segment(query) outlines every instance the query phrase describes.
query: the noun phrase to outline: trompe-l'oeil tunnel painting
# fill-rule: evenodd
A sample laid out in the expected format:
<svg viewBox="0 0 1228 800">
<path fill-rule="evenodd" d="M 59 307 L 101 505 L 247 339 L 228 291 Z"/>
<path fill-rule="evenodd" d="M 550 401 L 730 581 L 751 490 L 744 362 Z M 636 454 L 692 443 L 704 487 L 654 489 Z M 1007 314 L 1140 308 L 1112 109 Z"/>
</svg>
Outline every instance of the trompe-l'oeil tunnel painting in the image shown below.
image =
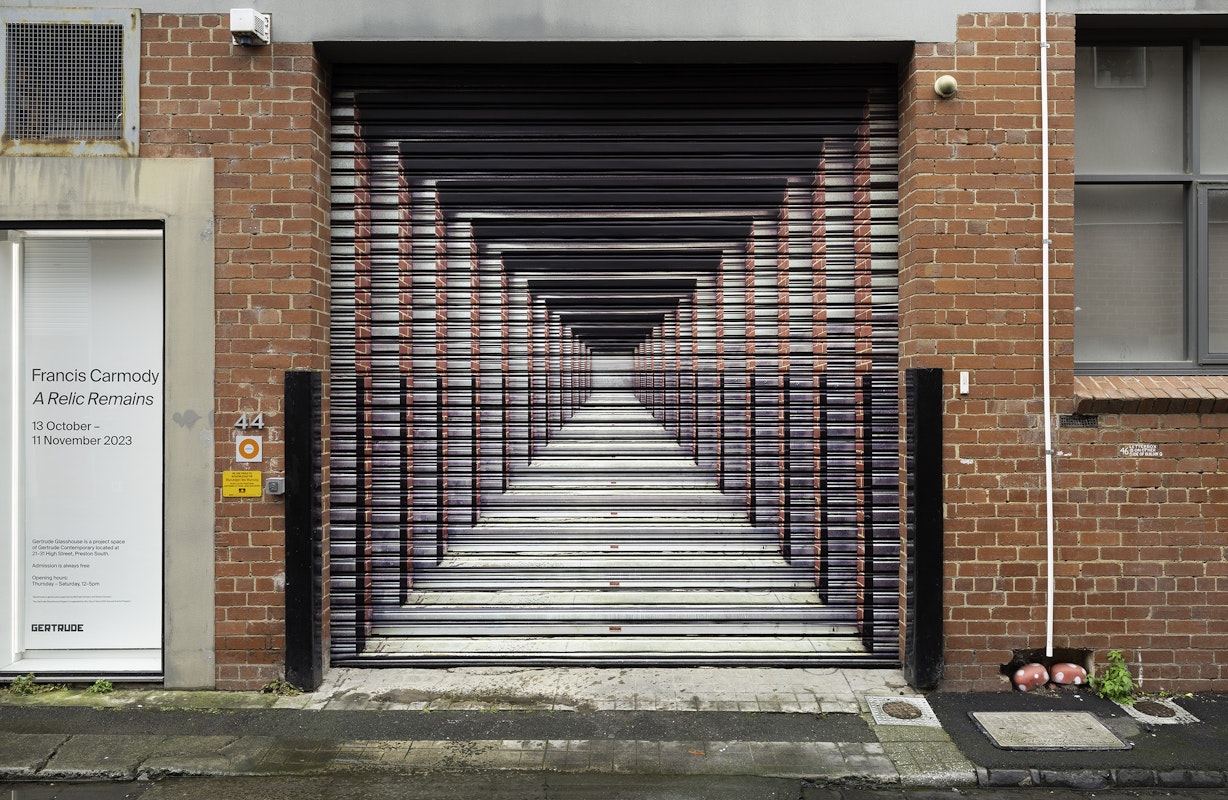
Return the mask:
<svg viewBox="0 0 1228 800">
<path fill-rule="evenodd" d="M 337 68 L 334 89 L 331 428 L 331 631 L 333 664 L 898 664 L 899 530 L 897 372 L 897 143 L 894 68 L 770 67 Z"/>
</svg>

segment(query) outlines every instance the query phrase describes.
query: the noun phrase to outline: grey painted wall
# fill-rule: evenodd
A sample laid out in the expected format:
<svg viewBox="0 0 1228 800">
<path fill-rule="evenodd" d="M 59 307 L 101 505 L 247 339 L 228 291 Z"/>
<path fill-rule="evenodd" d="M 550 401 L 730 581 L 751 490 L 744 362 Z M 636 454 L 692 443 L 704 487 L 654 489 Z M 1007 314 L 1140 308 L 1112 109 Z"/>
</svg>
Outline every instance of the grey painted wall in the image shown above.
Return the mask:
<svg viewBox="0 0 1228 800">
<path fill-rule="evenodd" d="M 252 0 L 256 10 L 272 14 L 275 41 L 642 42 L 659 41 L 818 42 L 953 41 L 958 14 L 974 11 L 1038 11 L 1041 0 L 859 0 L 576 0 L 350 0 L 340 4 L 330 0 Z M 1228 14 L 1228 0 L 1052 0 L 1049 11 L 1079 13 Z M 226 13 L 243 0 L 153 0 L 140 9 L 146 13 Z M 7 0 L 6 7 L 63 7 L 72 3 Z M 132 3 L 100 1 L 89 5 L 107 8 L 131 8 Z"/>
</svg>

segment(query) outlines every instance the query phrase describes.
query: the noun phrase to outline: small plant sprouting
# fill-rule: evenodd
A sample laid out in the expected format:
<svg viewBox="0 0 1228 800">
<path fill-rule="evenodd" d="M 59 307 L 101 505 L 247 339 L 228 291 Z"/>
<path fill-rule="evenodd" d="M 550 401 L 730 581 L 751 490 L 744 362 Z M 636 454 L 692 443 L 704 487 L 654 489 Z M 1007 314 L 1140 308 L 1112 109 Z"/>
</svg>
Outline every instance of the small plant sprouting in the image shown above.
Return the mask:
<svg viewBox="0 0 1228 800">
<path fill-rule="evenodd" d="M 89 687 L 88 691 L 95 694 L 106 694 L 114 691 L 114 686 L 111 681 L 103 679 L 98 679 Z"/>
<path fill-rule="evenodd" d="M 268 683 L 262 687 L 261 692 L 265 694 L 271 694 L 281 696 L 294 696 L 302 693 L 301 689 L 283 678 L 278 678 Z"/>
<path fill-rule="evenodd" d="M 24 696 L 36 694 L 39 690 L 36 684 L 36 680 L 33 673 L 29 673 L 24 676 L 15 677 L 6 690 L 11 694 Z"/>
<path fill-rule="evenodd" d="M 68 688 L 66 684 L 56 683 L 39 684 L 32 672 L 25 675 L 15 677 L 6 689 L 9 694 L 23 696 L 42 694 L 64 690 Z"/>
<path fill-rule="evenodd" d="M 1093 676 L 1089 678 L 1089 686 L 1101 697 L 1125 705 L 1133 705 L 1137 688 L 1125 663 L 1122 651 L 1114 650 L 1107 653 L 1108 665 L 1102 677 Z"/>
</svg>

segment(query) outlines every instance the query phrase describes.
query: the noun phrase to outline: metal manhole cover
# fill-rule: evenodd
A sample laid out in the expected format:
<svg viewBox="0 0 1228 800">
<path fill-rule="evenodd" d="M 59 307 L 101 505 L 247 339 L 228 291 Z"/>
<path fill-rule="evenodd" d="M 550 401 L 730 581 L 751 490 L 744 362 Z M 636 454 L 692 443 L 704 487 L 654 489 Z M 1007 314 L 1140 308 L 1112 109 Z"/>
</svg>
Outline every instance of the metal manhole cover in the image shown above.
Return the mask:
<svg viewBox="0 0 1228 800">
<path fill-rule="evenodd" d="M 884 703 L 882 707 L 884 712 L 894 718 L 902 720 L 908 720 L 917 719 L 922 716 L 922 711 L 915 705 L 911 703 L 900 701 L 893 701 L 888 703 Z"/>
<path fill-rule="evenodd" d="M 1133 747 L 1102 724 L 1095 715 L 1085 712 L 1044 711 L 1040 712 L 968 712 L 971 718 L 998 748 L 1008 750 L 1124 750 Z"/>
<path fill-rule="evenodd" d="M 941 724 L 925 698 L 908 696 L 881 697 L 867 696 L 865 698 L 876 725 L 899 725 L 922 726 L 940 728 Z"/>
<path fill-rule="evenodd" d="M 1149 716 L 1161 718 L 1168 718 L 1175 717 L 1177 712 L 1168 706 L 1152 700 L 1141 700 L 1134 704 L 1135 708 L 1140 712 Z"/>
<path fill-rule="evenodd" d="M 1186 709 L 1168 698 L 1145 698 L 1137 701 L 1132 705 L 1118 704 L 1126 713 L 1135 719 L 1153 725 L 1165 725 L 1198 723 L 1199 719 Z"/>
</svg>

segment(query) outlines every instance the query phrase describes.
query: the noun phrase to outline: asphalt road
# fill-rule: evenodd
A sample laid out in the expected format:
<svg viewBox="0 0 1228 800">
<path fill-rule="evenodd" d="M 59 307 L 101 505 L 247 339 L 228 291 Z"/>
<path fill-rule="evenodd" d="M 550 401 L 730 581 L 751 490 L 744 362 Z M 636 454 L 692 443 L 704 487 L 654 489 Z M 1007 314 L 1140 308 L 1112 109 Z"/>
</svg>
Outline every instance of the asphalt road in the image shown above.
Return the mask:
<svg viewBox="0 0 1228 800">
<path fill-rule="evenodd" d="M 234 778 L 170 779 L 156 782 L 97 784 L 0 784 L 0 800 L 316 800 L 515 800 L 1103 800 L 1107 798 L 1133 800 L 1228 800 L 1228 790 L 1113 790 L 1090 792 L 1056 789 L 867 790 L 854 788 L 817 788 L 795 780 L 720 776 L 648 776 L 516 773 L 485 773 L 481 774 L 440 774 L 405 776 L 371 775 L 330 776 L 317 778 Z"/>
</svg>

